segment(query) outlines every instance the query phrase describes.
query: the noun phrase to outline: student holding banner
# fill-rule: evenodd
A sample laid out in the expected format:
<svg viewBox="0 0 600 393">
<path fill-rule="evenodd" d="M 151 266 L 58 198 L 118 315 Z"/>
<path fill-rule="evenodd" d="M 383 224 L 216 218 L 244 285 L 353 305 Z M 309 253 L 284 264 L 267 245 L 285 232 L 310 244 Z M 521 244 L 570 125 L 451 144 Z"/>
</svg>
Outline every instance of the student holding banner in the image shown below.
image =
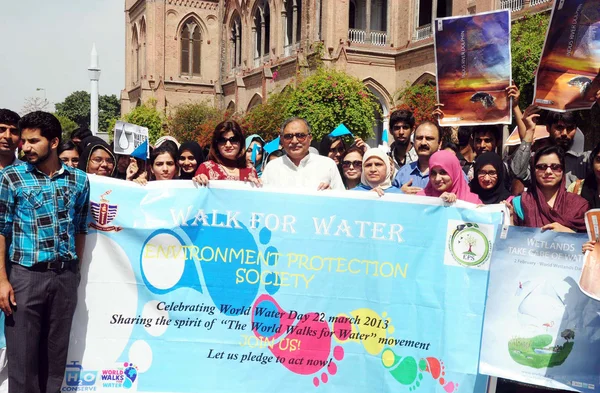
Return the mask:
<svg viewBox="0 0 600 393">
<path fill-rule="evenodd" d="M 330 189 L 345 190 L 338 168 L 332 159 L 315 154 L 310 153 L 309 149 L 312 139 L 310 126 L 304 118 L 293 117 L 285 121 L 282 126 L 280 136 L 286 155 L 268 164 L 263 173 L 262 180 L 265 186 L 283 188 L 305 188 L 311 190 L 321 190 Z"/>
<path fill-rule="evenodd" d="M 429 181 L 427 185 L 423 190 L 418 192 L 417 195 L 434 197 L 438 197 L 449 203 L 453 203 L 457 200 L 461 200 L 472 203 L 481 204 L 481 201 L 478 196 L 470 191 L 468 183 L 465 179 L 459 162 L 454 153 L 446 151 L 438 151 L 432 155 L 429 161 Z"/>
<path fill-rule="evenodd" d="M 508 205 L 511 210 L 514 224 L 520 226 L 535 227 L 562 232 L 586 232 L 584 217 L 585 213 L 589 208 L 589 203 L 583 198 L 575 194 L 567 192 L 565 185 L 566 179 L 565 172 L 565 157 L 561 148 L 555 145 L 545 147 L 537 151 L 532 164 L 531 170 L 533 174 L 531 187 L 520 196 L 515 198 Z"/>
<path fill-rule="evenodd" d="M 200 165 L 193 180 L 201 186 L 208 186 L 209 180 L 225 180 L 248 181 L 259 184 L 257 173 L 254 168 L 248 168 L 246 164 L 246 153 L 245 142 L 242 130 L 240 126 L 236 121 L 228 120 L 218 124 L 215 128 L 212 138 L 208 160 Z"/>
<path fill-rule="evenodd" d="M 362 163 L 361 180 L 360 184 L 352 190 L 359 191 L 375 191 L 379 196 L 383 196 L 386 193 L 402 193 L 399 188 L 393 186 L 391 181 L 392 165 L 386 153 L 382 150 L 378 148 L 371 148 L 364 155 Z"/>
</svg>

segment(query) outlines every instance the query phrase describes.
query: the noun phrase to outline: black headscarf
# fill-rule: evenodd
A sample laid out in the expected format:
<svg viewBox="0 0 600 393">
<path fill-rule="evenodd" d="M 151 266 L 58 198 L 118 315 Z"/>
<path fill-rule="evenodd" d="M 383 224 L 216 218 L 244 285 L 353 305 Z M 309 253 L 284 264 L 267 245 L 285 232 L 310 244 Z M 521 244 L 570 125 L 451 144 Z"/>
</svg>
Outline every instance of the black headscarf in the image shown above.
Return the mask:
<svg viewBox="0 0 600 393">
<path fill-rule="evenodd" d="M 202 149 L 198 143 L 194 141 L 184 142 L 180 147 L 178 151 L 178 159 L 185 150 L 190 151 L 196 160 L 197 164 L 196 169 L 197 169 L 199 165 L 205 161 L 205 157 Z M 179 179 L 191 179 L 195 174 L 195 170 L 191 174 L 187 174 L 180 169 L 180 174 Z"/>
<path fill-rule="evenodd" d="M 600 142 L 594 149 L 589 157 L 589 163 L 590 167 L 588 171 L 588 175 L 586 177 L 581 190 L 581 196 L 589 202 L 591 209 L 600 208 L 600 197 L 598 191 L 598 185 L 593 165 L 595 158 L 600 151 Z"/>
<path fill-rule="evenodd" d="M 505 175 L 504 165 L 499 155 L 494 152 L 485 152 L 477 157 L 474 166 L 474 177 L 470 184 L 471 192 L 476 193 L 484 204 L 495 204 L 505 200 L 511 195 L 510 191 L 506 189 L 504 176 Z M 481 187 L 478 180 L 477 173 L 486 165 L 492 165 L 498 174 L 496 184 L 493 188 L 486 190 Z"/>
<path fill-rule="evenodd" d="M 103 149 L 112 157 L 115 162 L 112 173 L 111 172 L 110 177 L 113 177 L 116 171 L 117 165 L 116 158 L 107 142 L 98 137 L 92 136 L 88 137 L 81 141 L 80 146 L 83 150 L 80 156 L 80 159 L 77 168 L 87 173 L 87 169 L 90 158 L 93 152 L 97 149 Z"/>
</svg>

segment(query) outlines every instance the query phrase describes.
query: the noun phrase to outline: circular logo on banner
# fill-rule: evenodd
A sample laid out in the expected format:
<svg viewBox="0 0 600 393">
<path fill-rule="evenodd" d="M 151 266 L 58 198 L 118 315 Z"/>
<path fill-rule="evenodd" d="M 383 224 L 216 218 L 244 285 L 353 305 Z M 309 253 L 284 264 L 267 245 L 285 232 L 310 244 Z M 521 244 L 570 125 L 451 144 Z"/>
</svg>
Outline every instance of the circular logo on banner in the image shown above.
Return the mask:
<svg viewBox="0 0 600 393">
<path fill-rule="evenodd" d="M 485 262 L 490 257 L 490 243 L 484 233 L 480 230 L 478 225 L 473 223 L 466 223 L 457 226 L 450 238 L 449 243 L 449 247 L 451 254 L 456 261 L 463 266 L 474 267 L 478 266 Z"/>
</svg>

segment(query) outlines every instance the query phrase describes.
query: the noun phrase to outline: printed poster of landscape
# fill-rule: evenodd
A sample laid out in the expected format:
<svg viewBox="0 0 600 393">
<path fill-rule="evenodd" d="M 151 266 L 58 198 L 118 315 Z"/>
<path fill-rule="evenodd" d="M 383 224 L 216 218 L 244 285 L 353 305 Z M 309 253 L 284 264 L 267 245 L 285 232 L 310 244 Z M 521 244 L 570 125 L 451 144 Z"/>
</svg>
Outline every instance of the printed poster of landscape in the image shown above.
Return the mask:
<svg viewBox="0 0 600 393">
<path fill-rule="evenodd" d="M 591 108 L 595 100 L 595 94 L 600 88 L 600 79 L 599 75 L 600 65 L 600 7 L 597 0 L 557 0 L 554 8 L 536 78 L 534 104 L 552 111 L 569 111 Z"/>
<path fill-rule="evenodd" d="M 437 77 L 438 100 L 443 106 L 444 117 L 439 123 L 444 126 L 495 124 L 510 124 L 511 120 L 510 102 L 507 98 L 505 89 L 510 85 L 511 79 L 510 16 L 507 10 L 468 16 L 436 19 L 434 31 Z"/>
</svg>

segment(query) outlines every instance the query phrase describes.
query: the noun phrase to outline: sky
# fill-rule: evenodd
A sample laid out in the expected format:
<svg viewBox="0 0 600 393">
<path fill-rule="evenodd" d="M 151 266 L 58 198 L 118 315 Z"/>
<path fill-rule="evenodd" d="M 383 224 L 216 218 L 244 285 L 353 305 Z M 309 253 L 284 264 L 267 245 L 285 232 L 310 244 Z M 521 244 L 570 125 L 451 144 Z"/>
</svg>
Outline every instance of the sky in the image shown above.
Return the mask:
<svg viewBox="0 0 600 393">
<path fill-rule="evenodd" d="M 90 85 L 87 68 L 89 67 L 92 46 L 95 42 L 99 57 L 101 72 L 99 91 L 101 95 L 114 94 L 118 97 L 124 85 L 125 27 L 124 0 L 0 0 L 1 15 L 0 34 L 0 108 L 8 108 L 20 113 L 27 98 L 36 96 L 42 98 L 46 97 L 51 104 L 48 110 L 53 110 L 54 103 L 63 101 L 66 96 L 77 90 L 89 90 Z M 39 88 L 46 90 L 35 91 Z"/>
</svg>

